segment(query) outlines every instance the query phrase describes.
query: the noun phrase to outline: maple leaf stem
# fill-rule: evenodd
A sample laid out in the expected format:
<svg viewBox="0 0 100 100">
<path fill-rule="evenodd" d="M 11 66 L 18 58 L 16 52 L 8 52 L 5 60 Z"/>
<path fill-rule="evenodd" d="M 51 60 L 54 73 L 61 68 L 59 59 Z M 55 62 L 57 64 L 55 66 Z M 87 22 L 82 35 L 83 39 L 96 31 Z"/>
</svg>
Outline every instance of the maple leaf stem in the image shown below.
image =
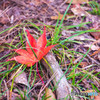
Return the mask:
<svg viewBox="0 0 100 100">
<path fill-rule="evenodd" d="M 38 61 L 36 64 L 36 68 L 38 75 L 40 78 L 44 86 L 44 82 L 39 72 L 38 67 Z"/>
</svg>

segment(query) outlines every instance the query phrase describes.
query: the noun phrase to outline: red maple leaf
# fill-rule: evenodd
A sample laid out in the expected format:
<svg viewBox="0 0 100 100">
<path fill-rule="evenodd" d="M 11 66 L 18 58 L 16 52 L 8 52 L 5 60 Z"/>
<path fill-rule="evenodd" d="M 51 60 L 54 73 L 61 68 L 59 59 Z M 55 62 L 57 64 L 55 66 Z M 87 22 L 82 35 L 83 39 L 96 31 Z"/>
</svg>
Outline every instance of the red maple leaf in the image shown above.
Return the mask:
<svg viewBox="0 0 100 100">
<path fill-rule="evenodd" d="M 31 66 L 35 64 L 37 62 L 43 58 L 43 56 L 45 56 L 50 50 L 50 49 L 54 47 L 56 45 L 53 45 L 46 47 L 47 42 L 46 37 L 46 31 L 44 26 L 44 33 L 40 36 L 38 40 L 36 41 L 33 37 L 29 32 L 30 31 L 26 30 L 28 39 L 29 40 L 29 44 L 27 41 L 26 44 L 26 50 L 22 49 L 14 49 L 14 51 L 18 53 L 19 55 L 20 53 L 20 55 L 10 59 L 8 61 L 14 60 L 22 64 L 26 64 L 27 66 Z"/>
</svg>

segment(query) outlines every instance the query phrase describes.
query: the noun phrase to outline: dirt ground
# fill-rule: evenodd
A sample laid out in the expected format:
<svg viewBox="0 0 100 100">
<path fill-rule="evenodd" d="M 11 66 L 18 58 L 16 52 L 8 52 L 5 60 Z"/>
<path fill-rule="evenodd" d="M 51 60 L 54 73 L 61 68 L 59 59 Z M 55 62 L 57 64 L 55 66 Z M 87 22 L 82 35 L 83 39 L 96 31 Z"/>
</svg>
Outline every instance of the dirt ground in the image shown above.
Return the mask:
<svg viewBox="0 0 100 100">
<path fill-rule="evenodd" d="M 0 82 L 1 86 L 0 87 L 0 100 L 9 100 L 9 96 L 11 100 L 20 100 L 18 99 L 14 99 L 17 97 L 21 99 L 21 100 L 30 100 L 29 98 L 25 96 L 26 97 L 22 99 L 20 92 L 23 95 L 26 88 L 28 83 L 16 84 L 17 82 L 14 83 L 14 87 L 18 88 L 16 89 L 11 90 L 12 78 L 10 77 L 14 75 L 13 73 L 14 71 L 9 73 L 6 77 L 3 76 L 7 75 L 2 73 L 7 70 L 10 70 L 12 66 L 15 66 L 13 64 L 9 64 L 9 68 L 8 66 L 4 64 L 11 56 L 9 55 L 12 51 L 11 48 L 14 49 L 14 47 L 13 46 L 20 42 L 20 36 L 18 36 L 19 32 L 22 33 L 24 28 L 29 29 L 29 32 L 35 37 L 40 36 L 39 30 L 37 30 L 35 26 L 38 26 L 42 31 L 44 26 L 48 27 L 47 29 L 46 27 L 47 34 L 46 32 L 47 39 L 49 39 L 53 36 L 54 36 L 53 32 L 56 26 L 59 17 L 59 21 L 58 25 L 60 25 L 61 20 L 69 4 L 66 0 L 1 0 L 0 3 L 0 80 L 4 79 L 3 80 L 1 84 L 1 80 Z M 76 69 L 76 73 L 81 72 L 85 74 L 87 74 L 87 72 L 92 72 L 90 73 L 89 74 L 89 78 L 85 78 L 81 81 L 80 86 L 81 86 L 83 91 L 93 90 L 93 86 L 95 88 L 94 89 L 100 92 L 100 31 L 96 32 L 97 31 L 91 32 L 92 30 L 92 29 L 96 30 L 100 30 L 100 15 L 97 15 L 93 13 L 88 12 L 93 10 L 92 9 L 88 3 L 84 3 L 86 4 L 71 4 L 67 14 L 65 16 L 63 23 L 62 23 L 59 36 L 61 35 L 59 41 L 62 41 L 67 38 L 72 36 L 73 35 L 71 32 L 85 31 L 84 34 L 77 36 L 71 38 L 69 42 L 66 46 L 70 50 L 72 50 L 76 52 L 79 52 L 85 55 L 90 47 L 92 47 L 86 56 L 79 65 L 79 69 Z M 38 75 L 37 74 L 35 83 L 33 87 L 30 92 L 30 96 L 31 100 L 38 100 L 37 99 L 39 95 L 40 100 L 43 100 L 43 93 L 39 94 L 41 90 L 44 86 L 42 84 Z M 65 62 L 66 63 L 61 63 L 60 67 L 63 72 L 67 69 L 70 62 L 70 59 L 66 60 L 69 57 L 65 58 Z M 83 57 L 84 56 L 80 56 L 77 54 L 74 55 L 73 65 L 77 64 Z M 51 76 L 48 75 L 48 71 L 46 71 L 46 75 L 44 69 L 43 71 L 44 79 L 45 83 L 47 83 Z M 68 79 L 68 76 L 67 78 L 69 83 L 71 87 L 75 91 L 79 91 L 78 87 L 74 85 L 72 87 L 72 78 Z M 29 77 L 29 73 L 30 69 L 26 68 L 24 78 Z M 79 76 L 75 78 L 75 83 L 82 79 L 82 76 Z M 34 77 L 35 74 L 31 74 L 30 84 L 32 84 Z M 59 62 L 60 58 L 59 53 L 58 56 L 55 52 L 55 57 L 58 62 Z M 71 64 L 71 67 L 65 75 L 67 76 L 73 68 Z M 55 90 L 53 95 L 57 98 L 58 95 Z M 23 43 L 25 43 L 26 42 L 24 34 L 22 37 L 23 39 Z M 59 48 L 59 52 L 64 49 L 66 50 L 65 46 L 64 48 Z M 51 82 L 49 87 L 53 88 L 53 83 Z M 82 23 L 89 23 L 87 24 L 82 24 L 80 28 L 78 25 Z M 88 99 L 83 99 L 81 96 L 79 100 L 90 100 Z M 68 56 L 72 58 L 71 54 L 66 53 Z M 22 47 L 21 43 L 16 47 Z M 76 27 L 69 28 L 67 27 L 70 26 L 74 26 Z M 70 41 L 79 41 L 76 43 L 74 43 Z M 55 51 L 58 50 L 55 46 Z M 4 91 L 9 90 L 9 93 Z M 98 0 L 99 5 L 100 4 L 100 0 Z M 19 93 L 17 89 L 21 90 L 20 91 Z M 91 31 L 86 31 L 90 29 Z M 86 72 L 85 70 L 89 70 Z M 94 100 L 98 100 L 100 99 L 96 99 Z M 79 44 L 77 43 L 80 42 Z M 64 44 L 63 42 L 62 45 Z"/>
</svg>

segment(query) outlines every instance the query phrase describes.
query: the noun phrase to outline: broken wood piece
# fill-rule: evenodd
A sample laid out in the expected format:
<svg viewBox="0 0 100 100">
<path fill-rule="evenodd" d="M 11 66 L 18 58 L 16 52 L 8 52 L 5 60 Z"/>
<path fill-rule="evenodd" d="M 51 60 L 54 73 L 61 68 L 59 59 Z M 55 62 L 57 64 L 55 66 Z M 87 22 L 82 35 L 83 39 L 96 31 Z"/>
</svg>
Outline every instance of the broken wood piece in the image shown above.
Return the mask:
<svg viewBox="0 0 100 100">
<path fill-rule="evenodd" d="M 52 76 L 54 72 L 55 74 L 56 72 L 56 75 L 54 79 L 53 80 L 54 86 L 58 87 L 56 89 L 57 100 L 60 99 L 64 98 L 70 94 L 71 92 L 71 87 L 68 83 L 66 78 L 64 74 L 60 68 L 59 64 L 58 63 L 52 53 L 48 53 L 44 58 L 45 59 L 47 59 L 45 60 L 49 63 L 48 64 L 45 62 L 46 61 L 42 59 L 41 61 L 44 66 L 49 72 L 50 76 Z M 58 84 L 56 83 L 59 82 Z M 49 65 L 51 66 L 48 66 Z"/>
</svg>

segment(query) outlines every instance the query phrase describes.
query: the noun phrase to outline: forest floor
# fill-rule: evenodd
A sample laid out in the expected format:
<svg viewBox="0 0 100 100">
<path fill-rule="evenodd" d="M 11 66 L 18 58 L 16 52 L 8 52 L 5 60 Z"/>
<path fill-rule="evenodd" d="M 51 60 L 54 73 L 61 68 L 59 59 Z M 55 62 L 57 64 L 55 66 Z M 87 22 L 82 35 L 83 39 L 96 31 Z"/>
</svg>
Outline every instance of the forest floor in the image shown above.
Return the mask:
<svg viewBox="0 0 100 100">
<path fill-rule="evenodd" d="M 89 0 L 73 0 L 73 2 L 70 0 L 12 0 L 1 0 L 0 3 L 0 100 L 100 100 L 100 0 L 94 1 L 96 0 L 87 1 Z M 55 45 L 50 50 L 44 50 L 45 46 L 41 49 L 37 47 L 44 52 L 43 57 L 41 52 L 35 56 L 42 57 L 39 62 L 35 62 L 31 67 L 27 66 L 27 63 L 30 57 L 28 56 L 36 55 L 34 53 L 35 49 L 33 49 L 33 53 L 27 56 L 26 52 L 19 52 L 15 50 L 21 49 L 28 50 L 26 47 L 27 43 L 32 46 L 32 45 L 36 46 L 34 39 L 38 40 L 37 45 L 46 45 L 47 47 L 51 45 Z M 18 53 L 27 58 L 19 59 Z M 27 35 L 27 29 L 33 37 Z M 46 39 L 41 34 L 46 32 Z M 7 61 L 12 58 L 15 58 L 11 61 Z M 41 39 L 38 37 L 42 37 Z M 47 44 L 46 42 L 47 39 Z"/>
</svg>

